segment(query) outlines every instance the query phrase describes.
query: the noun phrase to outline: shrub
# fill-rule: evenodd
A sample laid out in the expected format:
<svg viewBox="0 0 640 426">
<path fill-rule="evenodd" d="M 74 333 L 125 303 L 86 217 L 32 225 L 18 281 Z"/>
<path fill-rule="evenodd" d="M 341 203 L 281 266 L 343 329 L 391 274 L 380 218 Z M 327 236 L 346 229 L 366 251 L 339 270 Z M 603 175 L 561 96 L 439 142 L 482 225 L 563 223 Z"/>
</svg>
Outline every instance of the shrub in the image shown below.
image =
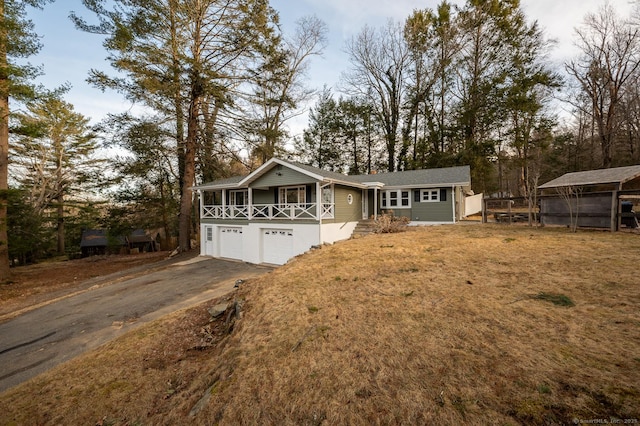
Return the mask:
<svg viewBox="0 0 640 426">
<path fill-rule="evenodd" d="M 404 231 L 410 221 L 409 218 L 401 216 L 395 216 L 392 211 L 387 212 L 389 213 L 380 214 L 374 222 L 374 233 L 393 233 L 400 232 Z"/>
</svg>

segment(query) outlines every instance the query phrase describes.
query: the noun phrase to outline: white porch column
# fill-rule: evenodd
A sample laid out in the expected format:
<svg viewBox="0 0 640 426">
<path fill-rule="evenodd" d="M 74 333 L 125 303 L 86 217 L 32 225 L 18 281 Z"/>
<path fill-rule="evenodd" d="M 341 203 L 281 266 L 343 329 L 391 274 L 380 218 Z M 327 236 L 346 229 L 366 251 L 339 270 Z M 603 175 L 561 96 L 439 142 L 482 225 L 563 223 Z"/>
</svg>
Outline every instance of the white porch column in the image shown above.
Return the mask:
<svg viewBox="0 0 640 426">
<path fill-rule="evenodd" d="M 377 186 L 375 187 L 374 188 L 374 198 L 373 202 L 374 216 L 374 220 L 377 220 L 377 216 L 378 198 L 378 190 Z"/>
<path fill-rule="evenodd" d="M 316 211 L 316 215 L 321 225 L 322 222 L 322 212 L 323 208 L 322 203 L 322 193 L 321 184 L 318 180 L 318 182 L 316 182 L 316 205 L 317 203 Z"/>
<path fill-rule="evenodd" d="M 226 218 L 226 189 L 222 189 L 221 191 L 222 205 L 222 212 L 221 216 L 222 218 Z"/>
<path fill-rule="evenodd" d="M 252 195 L 252 189 L 250 186 L 248 189 L 248 204 L 247 208 L 248 208 L 247 216 L 249 220 L 252 219 L 252 206 L 253 202 Z"/>
<path fill-rule="evenodd" d="M 454 224 L 457 220 L 456 203 L 456 195 L 455 186 L 452 186 L 452 197 L 451 195 L 452 202 L 453 216 L 453 220 Z"/>
<path fill-rule="evenodd" d="M 197 190 L 197 193 L 199 201 L 200 218 L 201 220 L 204 216 L 204 210 L 203 203 L 204 203 L 202 191 L 201 190 Z"/>
</svg>

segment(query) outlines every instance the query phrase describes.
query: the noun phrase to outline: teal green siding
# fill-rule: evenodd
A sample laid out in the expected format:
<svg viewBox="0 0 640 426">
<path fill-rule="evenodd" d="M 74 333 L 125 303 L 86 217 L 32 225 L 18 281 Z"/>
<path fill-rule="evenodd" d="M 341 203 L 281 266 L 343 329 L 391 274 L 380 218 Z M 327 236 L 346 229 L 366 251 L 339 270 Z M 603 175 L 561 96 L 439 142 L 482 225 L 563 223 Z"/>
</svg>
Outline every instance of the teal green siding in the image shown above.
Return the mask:
<svg viewBox="0 0 640 426">
<path fill-rule="evenodd" d="M 412 190 L 412 197 L 411 220 L 414 221 L 442 222 L 450 222 L 454 220 L 453 203 L 452 199 L 454 195 L 451 188 L 446 188 L 446 201 L 430 202 L 416 202 L 414 198 L 414 190 Z"/>
<path fill-rule="evenodd" d="M 274 190 L 275 189 L 271 188 L 267 190 L 260 190 L 252 189 L 252 200 L 253 204 L 273 204 L 277 202 L 277 195 Z"/>
<path fill-rule="evenodd" d="M 335 215 L 334 213 L 336 223 L 349 222 L 358 221 L 362 219 L 362 192 L 360 189 L 352 188 L 336 185 L 334 189 Z M 348 204 L 348 195 L 351 194 L 353 198 L 352 204 Z"/>
<path fill-rule="evenodd" d="M 454 221 L 453 200 L 452 202 L 453 193 L 452 188 L 446 188 L 446 201 L 428 202 L 415 201 L 415 191 L 420 191 L 421 189 L 410 189 L 411 205 L 411 209 L 403 208 L 384 209 L 387 210 L 393 210 L 394 215 L 408 218 L 412 221 L 433 222 L 450 222 Z"/>
<path fill-rule="evenodd" d="M 278 194 L 279 188 L 275 187 L 276 188 L 262 189 L 252 189 L 252 204 L 278 204 Z M 306 197 L 306 203 L 312 204 L 316 202 L 316 185 L 306 185 L 306 192 L 305 190 Z"/>
<path fill-rule="evenodd" d="M 251 187 L 258 188 L 288 186 L 307 184 L 311 184 L 317 182 L 313 178 L 304 174 L 283 166 L 276 166 L 250 184 Z"/>
</svg>

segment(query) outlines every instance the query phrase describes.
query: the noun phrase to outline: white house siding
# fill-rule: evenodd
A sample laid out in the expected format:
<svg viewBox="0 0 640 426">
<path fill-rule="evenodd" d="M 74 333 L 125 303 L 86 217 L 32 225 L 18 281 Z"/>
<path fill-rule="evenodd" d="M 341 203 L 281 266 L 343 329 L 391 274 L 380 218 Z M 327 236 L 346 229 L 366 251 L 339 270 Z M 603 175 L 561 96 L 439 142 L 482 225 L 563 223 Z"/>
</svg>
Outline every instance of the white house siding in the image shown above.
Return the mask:
<svg viewBox="0 0 640 426">
<path fill-rule="evenodd" d="M 253 223 L 242 225 L 208 224 L 204 222 L 201 226 L 201 253 L 206 256 L 231 258 L 255 264 L 266 263 L 284 264 L 289 259 L 284 260 L 284 253 L 281 257 L 278 253 L 264 253 L 269 250 L 286 251 L 287 256 L 293 257 L 309 250 L 312 246 L 320 244 L 320 224 L 297 224 L 289 222 L 282 223 Z M 265 240 L 266 231 L 283 231 L 286 237 L 292 237 L 291 247 L 285 246 L 282 238 L 277 237 L 273 239 L 273 246 L 269 246 L 269 242 Z M 228 239 L 228 235 L 236 236 L 241 234 L 241 242 L 236 242 L 241 247 L 221 247 L 223 243 L 233 241 L 233 237 Z M 207 227 L 213 229 L 208 233 L 213 236 L 212 241 L 207 239 Z M 241 256 L 229 256 L 237 251 L 241 249 Z M 230 228 L 234 228 L 231 234 L 227 232 Z"/>
<path fill-rule="evenodd" d="M 350 238 L 357 225 L 358 222 L 350 222 L 346 223 L 337 223 L 321 224 L 321 235 L 322 243 L 327 243 L 331 244 L 338 241 L 343 240 Z"/>
</svg>

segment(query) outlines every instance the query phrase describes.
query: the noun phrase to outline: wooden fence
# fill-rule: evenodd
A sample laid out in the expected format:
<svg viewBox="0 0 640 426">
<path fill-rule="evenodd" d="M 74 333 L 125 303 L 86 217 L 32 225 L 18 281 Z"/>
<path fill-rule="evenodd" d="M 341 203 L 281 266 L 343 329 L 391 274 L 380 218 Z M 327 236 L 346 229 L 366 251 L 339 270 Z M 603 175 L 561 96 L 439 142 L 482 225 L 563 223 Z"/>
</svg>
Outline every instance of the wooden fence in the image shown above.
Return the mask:
<svg viewBox="0 0 640 426">
<path fill-rule="evenodd" d="M 482 214 L 483 223 L 491 222 L 504 223 L 527 222 L 536 223 L 543 225 L 553 225 L 570 226 L 577 221 L 577 227 L 608 229 L 612 231 L 638 228 L 638 218 L 640 218 L 640 190 L 623 190 L 619 191 L 589 192 L 576 194 L 572 197 L 563 198 L 558 194 L 538 195 L 536 204 L 529 213 L 528 200 L 523 197 L 484 198 Z"/>
</svg>

